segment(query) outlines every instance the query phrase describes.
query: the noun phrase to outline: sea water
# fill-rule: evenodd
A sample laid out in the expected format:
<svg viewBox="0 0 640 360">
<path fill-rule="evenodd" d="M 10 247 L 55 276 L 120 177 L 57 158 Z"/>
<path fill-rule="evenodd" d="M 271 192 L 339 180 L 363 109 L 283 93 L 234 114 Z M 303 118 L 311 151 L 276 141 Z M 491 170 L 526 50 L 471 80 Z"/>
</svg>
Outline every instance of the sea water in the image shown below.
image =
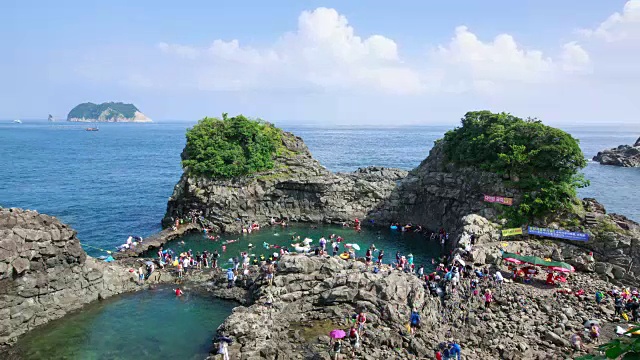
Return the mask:
<svg viewBox="0 0 640 360">
<path fill-rule="evenodd" d="M 0 206 L 29 208 L 58 217 L 75 228 L 84 247 L 90 255 L 98 256 L 124 242 L 128 235 L 147 236 L 159 230 L 168 199 L 181 174 L 180 155 L 185 142 L 184 132 L 193 122 L 138 124 L 101 124 L 99 132 L 85 132 L 85 126 L 41 121 L 25 121 L 21 124 L 0 121 Z M 176 299 L 168 289 L 124 295 L 90 305 L 79 312 L 44 326 L 21 338 L 16 349 L 21 351 L 19 358 L 78 359 L 203 358 L 209 348 L 213 333 L 233 307 L 232 303 L 194 297 Z M 434 142 L 452 127 L 438 126 L 387 128 L 357 127 L 283 127 L 303 138 L 315 157 L 331 171 L 349 171 L 371 165 L 412 169 L 426 157 Z M 395 258 L 395 252 L 413 253 L 417 265 L 424 264 L 430 269 L 432 259 L 439 251 L 439 245 L 416 234 L 365 230 L 356 234 L 353 229 L 327 228 L 312 229 L 303 227 L 283 229 L 265 229 L 247 236 L 225 235 L 218 243 L 207 239 L 200 233 L 185 237 L 183 247 L 177 241 L 169 245 L 179 251 L 191 249 L 195 251 L 222 249 L 222 242 L 236 237 L 239 241 L 228 245 L 222 257 L 223 262 L 254 245 L 254 253 L 270 254 L 274 249 L 263 249 L 263 244 L 291 246 L 291 235 L 313 238 L 315 245 L 320 237 L 336 233 L 361 246 L 360 257 L 371 243 L 384 250 L 386 263 Z M 639 221 L 640 170 L 605 166 L 591 162 L 583 172 L 592 185 L 579 191 L 581 196 L 595 197 L 610 210 Z M 564 128 L 579 140 L 586 158 L 590 159 L 600 150 L 634 142 L 640 133 L 640 125 L 613 126 L 603 125 Z"/>
<path fill-rule="evenodd" d="M 0 354 L 0 358 L 31 360 L 52 359 L 80 359 L 84 360 L 131 359 L 205 359 L 212 347 L 212 341 L 216 328 L 231 312 L 232 303 L 190 293 L 188 289 L 182 297 L 176 297 L 171 287 L 163 286 L 151 290 L 121 295 L 87 305 L 81 310 L 37 328 L 21 338 L 17 345 L 6 354 Z"/>
</svg>

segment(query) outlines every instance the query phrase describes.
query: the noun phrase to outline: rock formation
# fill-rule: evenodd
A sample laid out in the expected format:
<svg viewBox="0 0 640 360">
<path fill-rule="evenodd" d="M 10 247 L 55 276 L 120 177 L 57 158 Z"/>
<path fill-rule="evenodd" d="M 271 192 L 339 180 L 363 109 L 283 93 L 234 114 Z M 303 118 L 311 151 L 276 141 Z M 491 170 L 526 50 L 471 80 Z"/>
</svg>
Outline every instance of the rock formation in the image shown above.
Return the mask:
<svg viewBox="0 0 640 360">
<path fill-rule="evenodd" d="M 588 295 L 577 297 L 573 295 L 557 295 L 556 289 L 507 283 L 499 290 L 494 289 L 495 303 L 487 311 L 479 297 L 461 296 L 468 291 L 466 286 L 441 302 L 440 298 L 431 296 L 423 287 L 423 282 L 414 275 L 397 271 L 373 273 L 362 262 L 343 261 L 336 258 L 294 255 L 283 257 L 272 287 L 260 284 L 250 285 L 251 300 L 243 307 L 237 307 L 218 329 L 218 335 L 231 337 L 233 341 L 229 348 L 231 359 L 329 359 L 330 340 L 328 333 L 334 329 L 348 330 L 352 323 L 352 316 L 359 311 L 366 312 L 367 320 L 363 345 L 354 351 L 358 359 L 415 359 L 430 358 L 439 342 L 454 340 L 462 345 L 464 359 L 558 359 L 570 349 L 569 339 L 572 333 L 581 329 L 585 320 L 599 318 L 604 329 L 608 327 L 606 323 L 616 320 L 612 306 L 598 306 L 590 299 L 595 289 L 603 289 L 610 285 L 602 281 L 583 274 L 572 275 L 572 286 L 585 289 Z M 422 325 L 413 336 L 409 335 L 406 328 L 412 307 L 419 311 Z M 244 298 L 238 288 L 224 290 L 233 297 Z M 347 341 L 343 344 L 342 354 L 351 354 L 352 348 Z M 269 293 L 273 298 L 273 307 L 264 306 Z M 226 282 L 222 278 L 218 283 L 222 285 Z"/>
<path fill-rule="evenodd" d="M 106 298 L 113 295 L 138 288 L 135 279 L 136 275 L 129 272 L 127 268 L 114 263 L 108 264 L 87 256 L 76 237 L 76 232 L 55 218 L 32 211 L 26 211 L 18 209 L 0 209 L 0 346 L 14 342 L 18 336 L 40 325 L 57 318 L 94 300 Z"/>
<path fill-rule="evenodd" d="M 324 222 L 340 223 L 352 220 L 356 217 L 363 217 L 389 196 L 399 180 L 406 176 L 407 172 L 402 170 L 376 167 L 361 169 L 352 173 L 332 173 L 315 160 L 302 140 L 289 133 L 283 133 L 283 143 L 288 151 L 285 155 L 276 158 L 275 169 L 250 176 L 229 180 L 213 180 L 203 177 L 192 177 L 186 170 L 176 186 L 167 206 L 167 211 L 163 222 L 166 227 L 173 223 L 172 218 L 187 216 L 191 210 L 202 211 L 205 218 L 221 230 L 227 232 L 239 230 L 242 225 L 252 221 L 266 222 L 271 218 L 283 218 L 293 221 Z"/>
<path fill-rule="evenodd" d="M 640 139 L 639 137 L 633 146 L 629 145 L 621 145 L 616 148 L 609 149 L 598 153 L 597 155 L 593 157 L 593 161 L 596 161 L 604 165 L 610 165 L 626 167 L 640 167 Z"/>
<path fill-rule="evenodd" d="M 411 171 L 398 185 L 387 199 L 375 210 L 370 213 L 370 217 L 381 223 L 394 222 L 421 224 L 432 229 L 443 227 L 449 231 L 458 228 L 463 217 L 470 214 L 478 214 L 486 218 L 495 219 L 500 206 L 484 202 L 484 194 L 514 198 L 514 205 L 517 205 L 520 195 L 515 189 L 506 187 L 501 176 L 474 168 L 458 167 L 446 161 L 442 141 L 432 148 L 428 157 L 416 168 Z"/>
</svg>

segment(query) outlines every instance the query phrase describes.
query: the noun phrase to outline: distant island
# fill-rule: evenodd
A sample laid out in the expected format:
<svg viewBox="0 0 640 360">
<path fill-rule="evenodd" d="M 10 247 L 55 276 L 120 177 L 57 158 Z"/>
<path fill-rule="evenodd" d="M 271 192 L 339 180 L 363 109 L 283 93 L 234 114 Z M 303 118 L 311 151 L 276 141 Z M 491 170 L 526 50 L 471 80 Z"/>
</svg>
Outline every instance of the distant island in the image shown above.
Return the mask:
<svg viewBox="0 0 640 360">
<path fill-rule="evenodd" d="M 145 115 L 133 104 L 127 104 L 120 102 L 110 102 L 99 104 L 89 102 L 80 104 L 73 108 L 69 113 L 67 117 L 67 121 L 76 122 L 152 122 L 152 120 Z"/>
</svg>

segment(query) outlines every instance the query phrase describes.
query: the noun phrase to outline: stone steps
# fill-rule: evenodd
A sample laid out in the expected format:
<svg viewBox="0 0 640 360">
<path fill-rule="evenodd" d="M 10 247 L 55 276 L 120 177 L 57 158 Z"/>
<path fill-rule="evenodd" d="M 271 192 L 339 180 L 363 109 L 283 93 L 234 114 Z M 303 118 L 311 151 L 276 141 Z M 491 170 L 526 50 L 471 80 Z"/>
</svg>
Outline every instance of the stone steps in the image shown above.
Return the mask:
<svg viewBox="0 0 640 360">
<path fill-rule="evenodd" d="M 595 214 L 593 213 L 587 213 L 585 216 L 585 221 L 587 225 L 597 225 L 597 219 Z"/>
</svg>

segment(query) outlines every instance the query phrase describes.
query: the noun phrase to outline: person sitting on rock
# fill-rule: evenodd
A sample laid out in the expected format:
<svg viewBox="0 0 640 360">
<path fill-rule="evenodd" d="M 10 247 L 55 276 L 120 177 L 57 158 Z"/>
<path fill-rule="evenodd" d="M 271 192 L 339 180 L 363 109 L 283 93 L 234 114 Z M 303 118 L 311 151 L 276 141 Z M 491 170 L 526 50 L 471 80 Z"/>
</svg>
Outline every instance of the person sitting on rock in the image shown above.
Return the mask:
<svg viewBox="0 0 640 360">
<path fill-rule="evenodd" d="M 579 333 L 577 332 L 571 336 L 571 343 L 574 350 L 575 351 L 579 351 L 582 349 L 581 338 Z"/>
</svg>

